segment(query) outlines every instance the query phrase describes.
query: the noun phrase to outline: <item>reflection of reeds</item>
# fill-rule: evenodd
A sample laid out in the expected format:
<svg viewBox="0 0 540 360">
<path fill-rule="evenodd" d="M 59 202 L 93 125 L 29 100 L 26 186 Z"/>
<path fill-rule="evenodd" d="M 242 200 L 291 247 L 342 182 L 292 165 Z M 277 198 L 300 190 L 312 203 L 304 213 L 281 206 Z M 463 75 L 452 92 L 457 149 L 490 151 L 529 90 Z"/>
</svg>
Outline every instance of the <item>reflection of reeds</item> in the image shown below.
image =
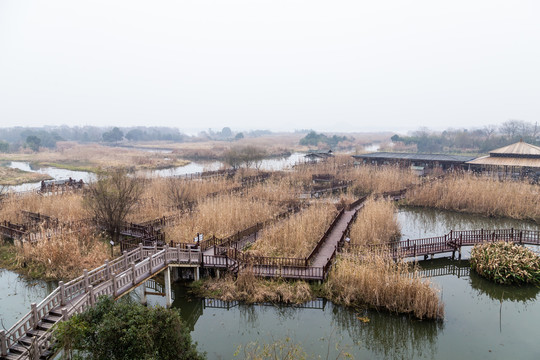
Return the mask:
<svg viewBox="0 0 540 360">
<path fill-rule="evenodd" d="M 411 275 L 409 265 L 401 261 L 396 263 L 389 257 L 378 255 L 371 255 L 360 258 L 348 257 L 343 257 L 338 260 L 325 285 L 325 290 L 330 298 L 335 301 L 347 305 L 360 305 L 364 304 L 398 313 L 410 313 L 420 319 L 441 319 L 445 311 L 436 291 L 430 285 L 429 281 L 423 279 L 415 272 Z"/>
<path fill-rule="evenodd" d="M 499 241 L 501 242 L 479 244 L 474 246 L 471 250 L 470 260 L 471 266 L 478 274 L 500 284 L 521 284 L 525 283 L 536 284 L 540 284 L 540 257 L 531 250 L 527 248 L 508 242 Z"/>
<path fill-rule="evenodd" d="M 520 219 L 528 219 L 540 221 L 540 194 L 538 186 L 516 181 L 500 181 L 489 178 L 466 175 L 455 175 L 433 182 L 417 188 L 408 193 L 408 201 L 412 205 L 431 207 L 466 212 L 483 214 L 489 216 L 499 216 Z"/>
<path fill-rule="evenodd" d="M 366 201 L 364 206 L 359 212 L 356 220 L 351 227 L 350 233 L 351 243 L 360 245 L 371 244 L 386 243 L 396 239 L 400 236 L 400 226 L 397 221 L 396 212 L 396 208 L 393 202 L 386 200 L 378 200 L 370 199 Z"/>
<path fill-rule="evenodd" d="M 360 312 L 339 308 L 329 311 L 338 329 L 345 332 L 360 345 L 374 353 L 367 358 L 394 359 L 405 359 L 428 358 L 435 359 L 437 354 L 437 339 L 445 325 L 443 321 L 411 321 L 410 316 L 401 316 L 391 315 L 385 312 L 381 312 L 364 310 Z M 367 324 L 359 320 L 360 317 L 370 319 Z"/>
<path fill-rule="evenodd" d="M 302 258 L 307 257 L 321 238 L 336 215 L 337 211 L 334 205 L 328 204 L 315 204 L 301 212 L 292 216 L 286 220 L 279 222 L 273 226 L 263 229 L 260 234 L 259 238 L 252 248 L 255 255 L 266 256 L 291 257 Z"/>
</svg>

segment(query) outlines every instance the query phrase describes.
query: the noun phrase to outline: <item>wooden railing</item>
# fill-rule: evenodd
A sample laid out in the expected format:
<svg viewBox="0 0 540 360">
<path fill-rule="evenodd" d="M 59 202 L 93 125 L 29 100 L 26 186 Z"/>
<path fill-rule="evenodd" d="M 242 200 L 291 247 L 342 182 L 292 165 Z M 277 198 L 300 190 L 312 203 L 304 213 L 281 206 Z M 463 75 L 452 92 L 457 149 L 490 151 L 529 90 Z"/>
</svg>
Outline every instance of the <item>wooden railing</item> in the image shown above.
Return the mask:
<svg viewBox="0 0 540 360">
<path fill-rule="evenodd" d="M 540 245 L 540 231 L 532 230 L 521 230 L 510 228 L 512 229 L 502 229 L 488 230 L 484 229 L 474 230 L 450 231 L 447 235 L 427 238 L 402 240 L 395 242 L 390 242 L 379 244 L 369 244 L 365 245 L 353 244 L 346 245 L 346 248 L 363 250 L 378 251 L 382 251 L 389 254 L 395 258 L 403 258 L 437 254 L 456 251 L 463 246 L 470 246 L 486 242 L 505 241 L 511 241 L 519 244 L 536 245 Z"/>
<path fill-rule="evenodd" d="M 38 304 L 32 304 L 30 312 L 25 315 L 7 331 L 0 331 L 0 356 L 6 356 L 10 348 L 15 346 L 20 338 L 24 337 L 32 330 L 36 329 L 43 319 L 54 310 L 62 312 L 62 320 L 66 320 L 74 314 L 82 312 L 87 308 L 94 305 L 99 296 L 105 295 L 118 297 L 136 287 L 140 282 L 167 267 L 169 263 L 182 263 L 198 265 L 203 261 L 200 251 L 186 251 L 179 248 L 170 248 L 166 246 L 162 249 L 155 247 L 145 247 L 141 245 L 137 249 L 127 252 L 118 258 L 90 271 L 84 271 L 83 275 L 65 284 L 61 281 L 56 289 Z M 34 338 L 34 344 L 21 354 L 18 358 L 30 358 L 30 354 L 40 356 L 45 350 L 50 348 L 51 332 L 50 331 L 38 338 Z"/>
</svg>

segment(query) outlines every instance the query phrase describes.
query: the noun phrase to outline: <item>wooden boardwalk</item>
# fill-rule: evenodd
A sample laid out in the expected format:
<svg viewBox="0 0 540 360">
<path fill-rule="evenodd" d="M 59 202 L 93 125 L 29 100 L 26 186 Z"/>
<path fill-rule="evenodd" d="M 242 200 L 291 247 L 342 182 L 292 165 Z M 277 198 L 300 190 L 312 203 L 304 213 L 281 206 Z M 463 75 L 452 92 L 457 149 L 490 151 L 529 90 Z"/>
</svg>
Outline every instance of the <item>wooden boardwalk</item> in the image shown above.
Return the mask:
<svg viewBox="0 0 540 360">
<path fill-rule="evenodd" d="M 61 281 L 57 288 L 42 301 L 38 304 L 32 304 L 31 310 L 7 331 L 0 330 L 0 359 L 32 359 L 47 358 L 53 355 L 52 350 L 52 329 L 56 323 L 68 319 L 74 314 L 79 313 L 94 305 L 99 296 L 107 295 L 116 298 L 121 297 L 164 270 L 168 270 L 170 266 L 178 266 L 199 267 L 202 261 L 201 252 L 166 247 L 162 249 L 141 247 L 128 253 L 89 272 L 85 271 L 84 275 L 65 284 Z"/>
<path fill-rule="evenodd" d="M 461 259 L 461 248 L 464 246 L 472 246 L 486 242 L 507 241 L 525 245 L 540 245 L 540 231 L 512 229 L 503 229 L 487 230 L 485 229 L 473 230 L 451 231 L 446 235 L 435 237 L 419 239 L 410 239 L 380 244 L 357 245 L 351 244 L 345 247 L 345 249 L 358 250 L 382 251 L 387 253 L 395 259 L 404 258 L 414 258 L 423 256 L 426 260 L 428 256 L 432 256 L 437 254 L 452 253 L 453 258 L 457 251 Z"/>
</svg>

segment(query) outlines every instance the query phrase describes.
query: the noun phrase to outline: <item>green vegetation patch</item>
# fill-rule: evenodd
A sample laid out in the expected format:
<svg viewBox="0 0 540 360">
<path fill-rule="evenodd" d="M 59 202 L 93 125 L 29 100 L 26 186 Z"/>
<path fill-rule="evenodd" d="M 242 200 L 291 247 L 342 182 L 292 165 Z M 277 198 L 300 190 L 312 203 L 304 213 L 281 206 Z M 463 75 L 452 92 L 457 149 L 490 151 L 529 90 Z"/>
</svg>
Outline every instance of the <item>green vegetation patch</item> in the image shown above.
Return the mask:
<svg viewBox="0 0 540 360">
<path fill-rule="evenodd" d="M 57 349 L 64 349 L 64 357 L 71 359 L 113 360 L 118 359 L 188 359 L 192 360 L 205 359 L 204 355 L 197 352 L 196 345 L 192 342 L 189 330 L 181 319 L 179 311 L 174 309 L 166 309 L 162 307 L 145 307 L 135 302 L 124 299 L 116 302 L 108 297 L 102 297 L 95 306 L 80 314 L 76 314 L 69 321 L 59 323 L 54 333 Z"/>
<path fill-rule="evenodd" d="M 529 249 L 515 244 L 511 242 L 496 242 L 494 243 L 487 243 L 474 246 L 471 252 L 470 264 L 472 269 L 482 276 L 499 284 L 540 284 L 540 257 Z"/>
</svg>

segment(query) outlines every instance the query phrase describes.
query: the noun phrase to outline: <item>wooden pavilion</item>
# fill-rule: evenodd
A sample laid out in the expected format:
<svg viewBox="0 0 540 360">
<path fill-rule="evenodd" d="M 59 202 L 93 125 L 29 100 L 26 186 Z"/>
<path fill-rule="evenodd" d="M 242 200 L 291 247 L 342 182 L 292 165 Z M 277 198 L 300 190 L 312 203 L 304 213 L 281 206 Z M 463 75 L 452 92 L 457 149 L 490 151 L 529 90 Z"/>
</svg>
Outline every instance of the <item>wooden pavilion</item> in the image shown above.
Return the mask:
<svg viewBox="0 0 540 360">
<path fill-rule="evenodd" d="M 473 171 L 493 174 L 500 177 L 523 178 L 527 177 L 537 179 L 540 175 L 540 147 L 520 141 L 519 142 L 497 149 L 491 151 L 489 155 L 477 158 L 467 162 Z"/>
</svg>

